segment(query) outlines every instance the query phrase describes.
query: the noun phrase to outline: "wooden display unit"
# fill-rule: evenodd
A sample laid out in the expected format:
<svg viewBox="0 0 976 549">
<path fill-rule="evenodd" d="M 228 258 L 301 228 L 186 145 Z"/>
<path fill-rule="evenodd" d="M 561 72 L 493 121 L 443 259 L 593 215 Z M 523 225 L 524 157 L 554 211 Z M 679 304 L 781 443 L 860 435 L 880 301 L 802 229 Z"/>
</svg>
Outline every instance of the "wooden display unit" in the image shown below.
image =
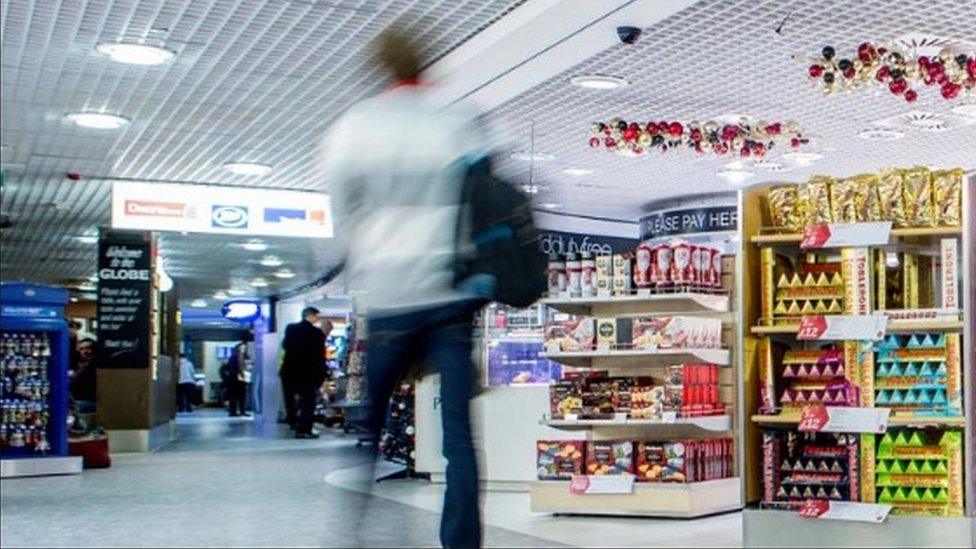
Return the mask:
<svg viewBox="0 0 976 549">
<path fill-rule="evenodd" d="M 950 334 L 961 339 L 962 415 L 892 415 L 888 424 L 889 433 L 918 428 L 937 433 L 962 432 L 965 459 L 963 479 L 964 502 L 959 516 L 892 515 L 879 524 L 801 518 L 797 510 L 777 510 L 761 504 L 763 489 L 762 428 L 790 430 L 799 423 L 801 408 L 782 408 L 773 413 L 762 411 L 763 397 L 760 393 L 761 350 L 770 340 L 795 345 L 799 323 L 763 318 L 774 307 L 763 308 L 763 250 L 771 249 L 799 256 L 800 233 L 776 234 L 771 232 L 767 204 L 769 186 L 754 186 L 740 192 L 740 285 L 736 304 L 742 312 L 736 362 L 741 364 L 742 412 L 747 419 L 742 434 L 745 448 L 743 454 L 744 497 L 748 508 L 744 514 L 744 544 L 750 546 L 769 544 L 812 546 L 843 546 L 856 538 L 860 544 L 903 545 L 906 527 L 932 544 L 944 540 L 970 539 L 976 545 L 976 527 L 972 518 L 976 515 L 976 412 L 974 408 L 976 347 L 970 339 L 976 331 L 973 309 L 976 304 L 973 282 L 976 271 L 976 213 L 973 206 L 976 195 L 976 178 L 969 176 L 964 179 L 962 227 L 892 228 L 887 245 L 866 247 L 870 265 L 868 279 L 869 310 L 858 315 L 885 311 L 878 287 L 887 272 L 886 254 L 915 253 L 938 257 L 942 239 L 955 239 L 957 246 L 959 308 L 935 319 L 889 319 L 886 333 L 906 337 L 916 334 Z M 871 347 L 869 364 L 857 362 L 853 382 L 870 379 L 870 399 L 860 392 L 860 407 L 874 405 L 875 355 L 879 344 Z M 874 454 L 861 452 L 860 474 L 871 476 L 871 488 L 865 489 L 863 480 L 857 485 L 858 497 L 874 501 Z M 782 286 L 769 275 L 774 268 L 765 266 L 769 295 Z M 782 536 L 782 526 L 795 523 L 796 538 Z M 849 249 L 835 248 L 818 252 L 840 257 Z M 917 304 L 904 309 L 937 307 L 941 305 Z M 851 283 L 844 271 L 845 287 Z M 938 292 L 933 288 L 930 293 L 938 299 Z"/>
<path fill-rule="evenodd" d="M 661 315 L 689 315 L 719 318 L 723 321 L 723 349 L 670 349 L 642 350 L 617 348 L 578 352 L 549 352 L 546 357 L 571 368 L 608 370 L 611 375 L 640 375 L 660 378 L 666 365 L 707 362 L 719 365 L 719 394 L 727 409 L 726 415 L 691 417 L 666 417 L 662 419 L 644 420 L 622 418 L 603 420 L 543 418 L 542 422 L 552 428 L 578 432 L 587 440 L 657 440 L 690 438 L 701 439 L 731 437 L 733 441 L 733 477 L 690 483 L 635 483 L 633 492 L 628 494 L 572 494 L 567 481 L 536 481 L 531 486 L 531 510 L 538 512 L 590 515 L 609 515 L 692 518 L 741 509 L 743 505 L 741 470 L 740 409 L 738 381 L 740 376 L 735 345 L 737 329 L 735 316 L 730 304 L 734 299 L 735 256 L 725 256 L 723 260 L 722 291 L 696 293 L 692 291 L 654 294 L 634 292 L 629 295 L 575 298 L 546 298 L 543 303 L 562 312 L 584 316 L 617 317 Z"/>
</svg>

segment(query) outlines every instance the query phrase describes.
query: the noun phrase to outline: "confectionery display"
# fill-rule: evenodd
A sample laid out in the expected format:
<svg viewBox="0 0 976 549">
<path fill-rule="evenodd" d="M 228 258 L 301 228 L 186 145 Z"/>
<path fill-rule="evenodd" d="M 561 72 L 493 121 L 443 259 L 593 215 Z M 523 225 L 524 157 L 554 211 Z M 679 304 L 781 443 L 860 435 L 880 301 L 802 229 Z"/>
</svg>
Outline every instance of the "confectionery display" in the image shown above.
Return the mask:
<svg viewBox="0 0 976 549">
<path fill-rule="evenodd" d="M 960 342 L 959 334 L 928 333 L 905 335 L 890 335 L 876 345 L 874 388 L 874 405 L 891 408 L 894 416 L 962 415 L 962 396 Z"/>
<path fill-rule="evenodd" d="M 761 483 L 762 504 L 773 507 L 792 508 L 798 507 L 807 499 L 822 499 L 840 501 L 859 501 L 859 437 L 854 434 L 814 433 L 799 433 L 795 431 L 766 429 L 762 432 L 761 463 L 762 470 Z"/>
<path fill-rule="evenodd" d="M 560 322 L 553 322 L 546 327 L 545 334 L 545 348 L 550 351 L 555 350 L 563 352 L 574 352 L 585 351 L 594 349 L 596 340 L 594 318 L 576 318 Z"/>
<path fill-rule="evenodd" d="M 543 480 L 568 480 L 574 475 L 584 474 L 585 461 L 584 454 L 586 447 L 585 441 L 579 440 L 571 441 L 538 441 L 536 446 L 537 452 L 537 463 L 538 479 Z"/>
<path fill-rule="evenodd" d="M 816 254 L 804 254 L 795 260 L 783 254 L 777 254 L 773 248 L 760 249 L 761 259 L 762 292 L 760 297 L 762 322 L 768 324 L 792 324 L 801 316 L 811 314 L 840 314 L 845 312 L 845 288 L 841 262 L 828 260 L 825 256 Z"/>
<path fill-rule="evenodd" d="M 815 223 L 845 223 L 867 221 L 891 221 L 894 227 L 946 227 L 959 226 L 961 222 L 961 202 L 964 171 L 959 169 L 932 171 L 923 166 L 904 169 L 887 169 L 876 175 L 867 174 L 839 180 L 823 176 L 815 176 L 805 183 L 780 185 L 770 189 L 767 200 L 769 218 L 773 227 L 786 231 L 798 232 L 808 225 Z"/>
<path fill-rule="evenodd" d="M 632 325 L 632 343 L 634 348 L 648 350 L 690 348 L 694 349 L 715 348 L 722 348 L 722 325 L 720 319 L 714 318 L 683 316 L 656 316 L 635 318 Z"/>
<path fill-rule="evenodd" d="M 652 377 L 610 377 L 606 371 L 566 372 L 562 379 L 550 385 L 550 417 L 554 419 L 613 419 L 619 417 L 631 419 L 660 420 L 665 412 L 674 412 L 677 417 L 691 417 L 721 415 L 726 413 L 726 406 L 720 401 L 719 390 L 718 367 L 711 364 L 686 364 L 669 366 L 664 373 L 663 383 L 656 383 Z"/>
<path fill-rule="evenodd" d="M 49 377 L 49 363 L 51 356 L 51 345 L 45 333 L 2 331 L 0 335 L 0 371 L 2 375 L 2 399 L 0 405 L 0 443 L 3 448 L 29 449 L 42 453 L 50 449 L 48 427 L 51 416 L 49 396 L 51 389 Z"/>
<path fill-rule="evenodd" d="M 629 441 L 587 441 L 585 457 L 586 465 L 585 471 L 589 476 L 634 474 L 634 442 Z"/>
<path fill-rule="evenodd" d="M 637 441 L 635 445 L 637 482 L 668 482 L 681 483 L 707 481 L 732 477 L 733 471 L 733 442 L 731 438 L 666 441 Z"/>
<path fill-rule="evenodd" d="M 762 364 L 761 381 L 762 409 L 764 413 L 775 413 L 781 410 L 797 410 L 812 404 L 831 406 L 857 406 L 859 401 L 857 387 L 847 377 L 844 349 L 833 346 L 812 349 L 790 348 L 783 351 L 783 345 L 765 341 L 760 344 L 760 353 Z"/>
<path fill-rule="evenodd" d="M 913 515 L 963 515 L 963 457 L 962 453 L 963 441 L 962 432 L 949 430 L 932 430 L 903 429 L 895 431 L 889 431 L 883 435 L 863 435 L 866 463 L 861 491 L 865 501 L 893 504 L 893 513 Z"/>
</svg>

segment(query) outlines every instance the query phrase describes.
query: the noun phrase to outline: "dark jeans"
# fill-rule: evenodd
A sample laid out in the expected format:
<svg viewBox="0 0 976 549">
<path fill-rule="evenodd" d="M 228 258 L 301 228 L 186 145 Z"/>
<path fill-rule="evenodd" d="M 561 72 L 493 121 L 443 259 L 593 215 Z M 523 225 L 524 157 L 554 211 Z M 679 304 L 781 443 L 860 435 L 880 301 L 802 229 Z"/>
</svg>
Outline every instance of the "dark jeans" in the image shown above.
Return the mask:
<svg viewBox="0 0 976 549">
<path fill-rule="evenodd" d="M 193 412 L 193 404 L 196 387 L 195 383 L 180 383 L 177 388 L 178 404 L 178 410 L 181 412 Z"/>
<path fill-rule="evenodd" d="M 471 435 L 469 401 L 472 396 L 474 373 L 471 359 L 472 347 L 473 313 L 482 305 L 481 301 L 460 303 L 393 316 L 371 318 L 368 325 L 367 384 L 371 406 L 370 427 L 377 439 L 384 424 L 392 391 L 412 365 L 419 363 L 436 367 L 441 375 L 441 404 L 443 431 L 443 455 L 447 459 L 446 486 L 440 533 L 441 542 L 444 547 L 480 547 L 481 541 L 478 468 Z"/>
<path fill-rule="evenodd" d="M 298 398 L 298 415 L 295 430 L 297 434 L 311 434 L 314 421 L 314 415 L 318 398 L 318 387 L 310 383 L 301 383 L 295 388 Z"/>
<path fill-rule="evenodd" d="M 293 427 L 297 426 L 297 393 L 298 393 L 295 381 L 290 376 L 284 375 L 280 376 L 283 398 L 283 403 L 285 415 L 285 422 Z"/>
<path fill-rule="evenodd" d="M 249 384 L 236 380 L 230 380 L 228 384 L 229 411 L 230 415 L 235 416 L 243 415 L 247 409 L 247 397 Z"/>
</svg>

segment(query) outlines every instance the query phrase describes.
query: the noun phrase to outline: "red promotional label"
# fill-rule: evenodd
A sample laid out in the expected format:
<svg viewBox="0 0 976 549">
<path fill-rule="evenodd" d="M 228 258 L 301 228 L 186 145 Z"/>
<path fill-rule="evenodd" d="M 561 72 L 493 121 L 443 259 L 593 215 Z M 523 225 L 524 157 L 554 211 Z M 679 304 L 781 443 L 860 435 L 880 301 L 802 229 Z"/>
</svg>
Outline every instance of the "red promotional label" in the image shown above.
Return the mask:
<svg viewBox="0 0 976 549">
<path fill-rule="evenodd" d="M 831 505 L 829 500 L 809 499 L 803 503 L 799 510 L 800 517 L 811 518 L 817 518 L 823 515 L 829 511 Z"/>
<path fill-rule="evenodd" d="M 570 493 L 577 494 L 585 494 L 589 488 L 590 484 L 588 476 L 584 475 L 573 475 L 570 484 Z"/>
<path fill-rule="evenodd" d="M 812 315 L 802 317 L 798 330 L 796 338 L 799 340 L 818 340 L 825 332 L 827 328 L 827 319 L 822 315 Z"/>
<path fill-rule="evenodd" d="M 798 428 L 799 431 L 821 431 L 825 427 L 829 420 L 829 415 L 826 406 L 818 405 L 808 406 L 803 408 Z"/>
<path fill-rule="evenodd" d="M 822 248 L 831 236 L 831 231 L 830 226 L 826 223 L 820 223 L 807 226 L 804 231 L 800 246 L 805 249 L 810 248 Z"/>
</svg>

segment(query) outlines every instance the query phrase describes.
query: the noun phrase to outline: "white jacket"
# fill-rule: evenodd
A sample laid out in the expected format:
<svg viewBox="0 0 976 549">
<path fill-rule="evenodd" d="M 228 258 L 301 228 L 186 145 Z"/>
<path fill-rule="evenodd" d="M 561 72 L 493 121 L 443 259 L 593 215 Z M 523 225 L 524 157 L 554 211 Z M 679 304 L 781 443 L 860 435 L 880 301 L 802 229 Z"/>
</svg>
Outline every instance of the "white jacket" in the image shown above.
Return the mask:
<svg viewBox="0 0 976 549">
<path fill-rule="evenodd" d="M 337 223 L 337 236 L 346 247 L 346 274 L 351 288 L 366 290 L 365 305 L 370 314 L 377 316 L 400 313 L 456 301 L 463 296 L 453 288 L 453 267 L 462 175 L 466 166 L 488 152 L 486 139 L 474 116 L 459 110 L 444 110 L 433 106 L 424 87 L 401 86 L 358 104 L 344 114 L 333 126 L 323 142 L 324 174 L 332 197 Z"/>
</svg>

